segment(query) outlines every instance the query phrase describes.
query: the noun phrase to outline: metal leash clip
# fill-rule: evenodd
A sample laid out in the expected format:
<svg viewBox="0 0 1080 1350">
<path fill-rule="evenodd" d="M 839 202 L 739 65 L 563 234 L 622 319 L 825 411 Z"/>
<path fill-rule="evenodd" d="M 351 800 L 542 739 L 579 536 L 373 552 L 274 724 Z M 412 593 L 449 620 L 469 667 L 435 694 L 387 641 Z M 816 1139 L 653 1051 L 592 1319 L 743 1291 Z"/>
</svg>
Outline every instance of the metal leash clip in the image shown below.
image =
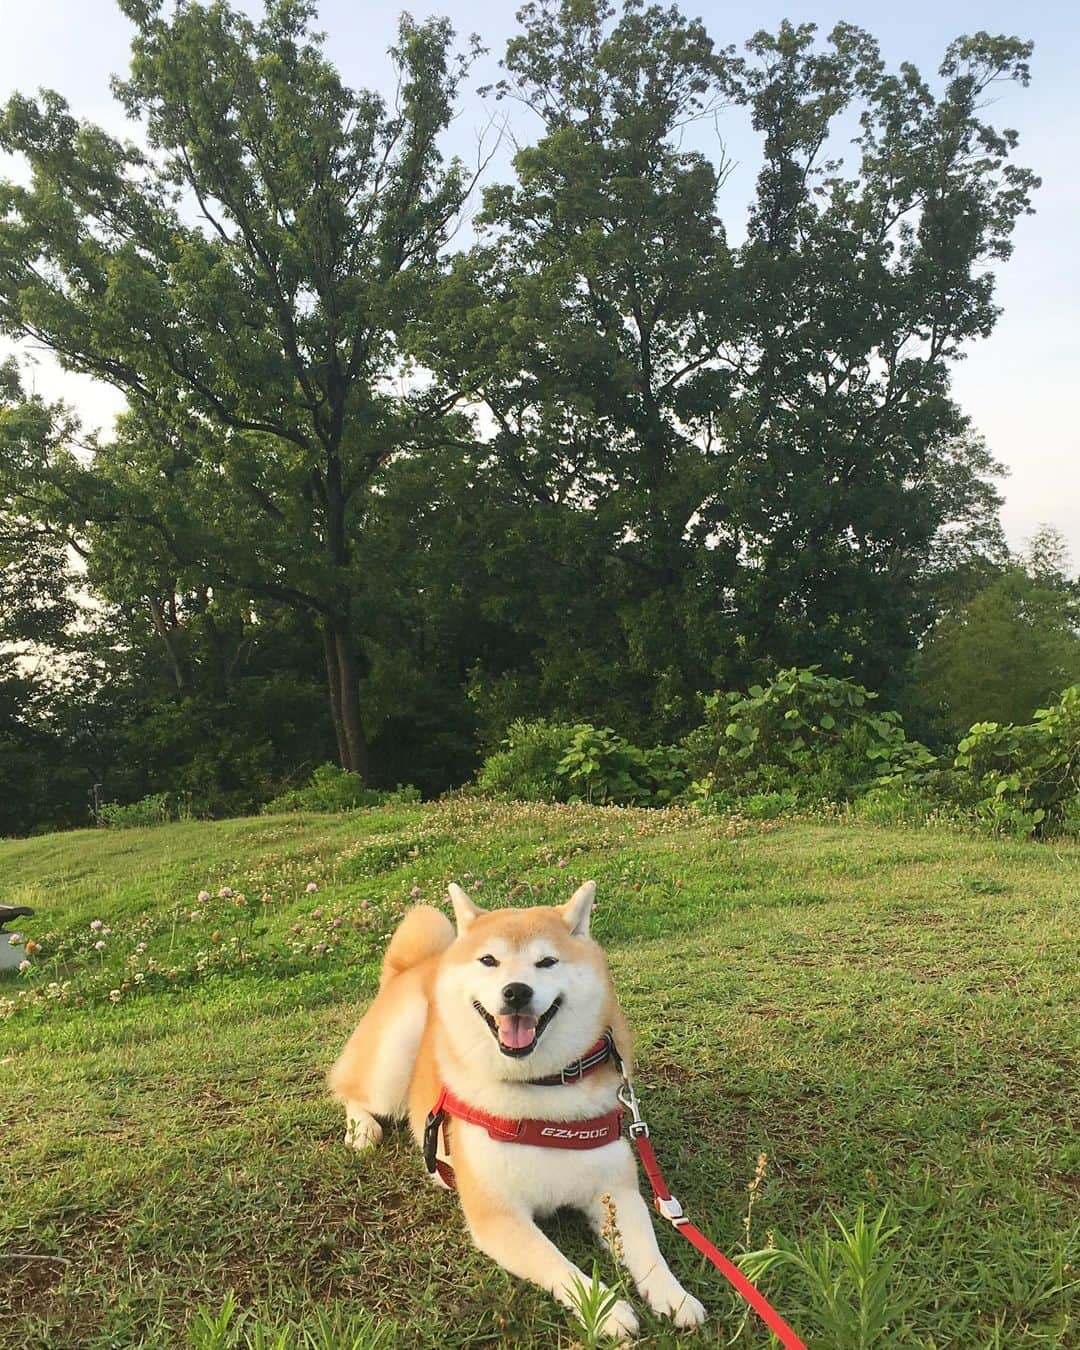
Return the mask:
<svg viewBox="0 0 1080 1350">
<path fill-rule="evenodd" d="M 642 1115 L 638 1099 L 630 1080 L 624 1075 L 617 1094 L 618 1100 L 627 1110 L 630 1114 L 631 1119 L 627 1128 L 632 1139 L 640 1136 L 649 1137 L 649 1128 Z"/>
</svg>

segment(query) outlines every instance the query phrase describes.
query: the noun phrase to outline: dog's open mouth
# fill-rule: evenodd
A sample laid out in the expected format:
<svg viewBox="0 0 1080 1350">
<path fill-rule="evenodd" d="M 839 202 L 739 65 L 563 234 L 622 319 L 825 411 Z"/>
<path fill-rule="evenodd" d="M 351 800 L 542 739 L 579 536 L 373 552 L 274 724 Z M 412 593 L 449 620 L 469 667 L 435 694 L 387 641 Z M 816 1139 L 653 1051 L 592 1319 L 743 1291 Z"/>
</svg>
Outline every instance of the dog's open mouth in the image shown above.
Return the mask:
<svg viewBox="0 0 1080 1350">
<path fill-rule="evenodd" d="M 539 1017 L 529 1014 L 513 1013 L 492 1015 L 476 1000 L 473 1005 L 486 1023 L 494 1036 L 502 1054 L 513 1057 L 524 1057 L 532 1052 L 544 1030 L 560 1007 L 562 998 L 557 997 L 544 1014 Z"/>
</svg>

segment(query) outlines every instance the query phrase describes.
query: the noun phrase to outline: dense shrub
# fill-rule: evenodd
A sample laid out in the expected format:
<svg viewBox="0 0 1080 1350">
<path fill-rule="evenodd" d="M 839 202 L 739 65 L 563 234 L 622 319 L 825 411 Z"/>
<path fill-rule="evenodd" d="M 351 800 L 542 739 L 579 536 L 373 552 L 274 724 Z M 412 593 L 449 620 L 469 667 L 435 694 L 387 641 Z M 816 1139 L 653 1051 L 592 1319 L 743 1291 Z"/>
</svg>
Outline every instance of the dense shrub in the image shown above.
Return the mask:
<svg viewBox="0 0 1080 1350">
<path fill-rule="evenodd" d="M 574 727 L 571 742 L 558 767 L 559 776 L 569 785 L 572 795 L 584 801 L 601 804 L 621 804 L 638 803 L 647 790 L 644 784 L 646 769 L 644 752 L 607 727 L 596 727 L 590 724 L 579 724 Z"/>
<path fill-rule="evenodd" d="M 1080 684 L 1066 689 L 1057 703 L 1037 711 L 1029 725 L 977 722 L 958 746 L 950 781 L 959 802 L 973 810 L 979 819 L 998 831 L 1021 835 L 1080 832 Z"/>
<path fill-rule="evenodd" d="M 857 797 L 882 780 L 914 774 L 932 763 L 933 757 L 923 745 L 906 739 L 899 713 L 875 710 L 875 695 L 853 681 L 820 675 L 816 667 L 781 671 L 769 684 L 752 686 L 747 693 L 716 693 L 706 700 L 706 722 L 685 739 L 696 794 L 707 804 L 721 805 L 756 794 L 792 794 L 799 803 L 819 800 L 842 801 Z"/>
<path fill-rule="evenodd" d="M 131 803 L 121 804 L 113 802 L 101 804 L 97 811 L 98 824 L 111 828 L 129 828 L 155 826 L 165 823 L 175 817 L 166 793 L 155 793 Z"/>
<path fill-rule="evenodd" d="M 687 800 L 690 786 L 690 778 L 688 766 L 688 753 L 683 745 L 659 745 L 644 752 L 646 779 L 651 795 L 648 805 L 663 806 Z"/>
<path fill-rule="evenodd" d="M 559 771 L 559 765 L 571 746 L 575 729 L 571 724 L 549 722 L 543 719 L 528 721 L 517 719 L 509 725 L 500 749 L 485 758 L 477 776 L 476 785 L 481 794 L 505 800 L 555 802 L 567 800 L 569 790 Z"/>
<path fill-rule="evenodd" d="M 1067 689 L 1055 705 L 1038 711 L 1031 725 L 976 724 L 959 744 L 955 757 L 939 760 L 920 742 L 907 739 L 899 713 L 876 710 L 876 695 L 851 680 L 824 676 L 815 668 L 783 670 L 769 684 L 754 686 L 745 694 L 717 692 L 706 701 L 706 721 L 680 745 L 641 750 L 608 727 L 518 720 L 511 724 L 501 748 L 486 759 L 475 783 L 479 793 L 509 800 L 656 806 L 695 797 L 707 811 L 732 809 L 752 818 L 767 819 L 819 802 L 854 802 L 858 817 L 881 824 L 978 823 L 1012 834 L 1080 833 L 1080 685 Z"/>
<path fill-rule="evenodd" d="M 789 790 L 743 794 L 733 792 L 715 793 L 698 799 L 702 809 L 710 813 L 731 812 L 748 819 L 769 820 L 797 811 L 801 804 L 799 794 Z"/>
<path fill-rule="evenodd" d="M 296 811 L 321 812 L 336 812 L 382 805 L 394 802 L 412 802 L 420 800 L 418 789 L 400 786 L 392 791 L 382 791 L 366 787 L 359 776 L 328 762 L 316 768 L 306 786 L 284 792 L 267 803 L 262 810 L 267 813 L 280 813 Z"/>
<path fill-rule="evenodd" d="M 505 799 L 556 802 L 584 801 L 597 804 L 652 806 L 668 804 L 682 796 L 687 787 L 686 756 L 681 747 L 662 746 L 643 751 L 609 728 L 586 723 L 566 724 L 517 720 L 510 725 L 502 748 L 486 758 L 477 778 L 477 789 L 483 794 Z"/>
<path fill-rule="evenodd" d="M 858 819 L 882 826 L 921 826 L 933 823 L 961 823 L 962 815 L 953 805 L 934 793 L 928 785 L 905 784 L 899 781 L 891 781 L 873 787 L 853 803 L 853 811 Z"/>
<path fill-rule="evenodd" d="M 592 803 L 649 806 L 666 805 L 680 796 L 687 787 L 686 754 L 680 747 L 661 746 L 645 752 L 608 728 L 579 723 L 574 727 L 571 742 L 558 767 L 559 776 L 569 785 L 572 800 L 578 799 Z"/>
</svg>

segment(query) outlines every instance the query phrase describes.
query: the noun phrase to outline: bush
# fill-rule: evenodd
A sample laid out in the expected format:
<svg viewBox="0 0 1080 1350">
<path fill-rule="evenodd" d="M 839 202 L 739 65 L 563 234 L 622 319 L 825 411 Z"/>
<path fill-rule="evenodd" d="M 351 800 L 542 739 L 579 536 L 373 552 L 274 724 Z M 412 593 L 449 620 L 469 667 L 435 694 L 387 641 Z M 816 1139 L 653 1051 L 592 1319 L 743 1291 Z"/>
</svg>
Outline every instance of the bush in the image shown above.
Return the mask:
<svg viewBox="0 0 1080 1350">
<path fill-rule="evenodd" d="M 101 804 L 97 812 L 98 823 L 109 828 L 131 828 L 155 826 L 165 823 L 175 816 L 170 809 L 168 797 L 164 792 L 146 796 L 139 800 L 128 804 L 121 804 L 113 802 Z"/>
<path fill-rule="evenodd" d="M 642 750 L 608 727 L 518 720 L 512 723 L 501 748 L 485 760 L 475 784 L 480 793 L 506 800 L 661 806 L 695 795 L 703 809 L 768 819 L 823 802 L 853 802 L 858 818 L 884 825 L 981 822 L 996 831 L 1019 835 L 1080 832 L 1080 685 L 1066 690 L 1056 705 L 1037 711 L 1031 725 L 976 724 L 959 744 L 954 760 L 939 761 L 922 743 L 907 739 L 899 713 L 875 709 L 876 695 L 850 680 L 823 676 L 813 667 L 781 671 L 769 684 L 752 686 L 746 694 L 717 692 L 706 701 L 706 721 L 679 745 Z"/>
<path fill-rule="evenodd" d="M 648 780 L 647 760 L 644 752 L 607 727 L 598 728 L 590 724 L 579 724 L 574 726 L 570 744 L 558 767 L 559 776 L 568 786 L 571 799 L 597 804 L 640 805 L 648 804 L 652 796 Z"/>
<path fill-rule="evenodd" d="M 742 794 L 735 792 L 713 792 L 705 796 L 701 795 L 699 783 L 697 787 L 699 808 L 706 814 L 736 814 L 747 819 L 769 820 L 797 812 L 804 804 L 793 790 Z"/>
<path fill-rule="evenodd" d="M 583 723 L 573 725 L 519 720 L 511 724 L 503 748 L 486 758 L 475 783 L 481 794 L 512 800 L 556 802 L 584 801 L 596 804 L 659 806 L 677 800 L 687 789 L 686 753 L 680 746 L 662 746 L 643 751 L 609 728 Z"/>
<path fill-rule="evenodd" d="M 575 728 L 569 724 L 551 723 L 543 719 L 528 721 L 517 719 L 509 725 L 501 748 L 485 758 L 477 776 L 476 787 L 481 794 L 499 799 L 542 802 L 559 802 L 569 800 L 569 788 L 558 767 L 571 746 Z"/>
<path fill-rule="evenodd" d="M 687 750 L 682 745 L 660 745 L 644 752 L 645 770 L 651 793 L 650 805 L 663 806 L 686 800 L 690 785 Z"/>
<path fill-rule="evenodd" d="M 882 826 L 924 826 L 932 819 L 950 818 L 950 812 L 927 790 L 894 782 L 873 787 L 854 802 L 854 813 L 858 819 Z"/>
<path fill-rule="evenodd" d="M 707 804 L 715 798 L 728 802 L 761 794 L 793 794 L 798 803 L 851 800 L 881 781 L 916 778 L 933 764 L 933 756 L 923 745 L 906 739 L 899 713 L 878 711 L 872 705 L 876 695 L 850 680 L 820 675 L 817 667 L 783 670 L 767 685 L 753 685 L 746 694 L 717 692 L 706 700 L 706 723 L 685 739 L 696 794 Z"/>
<path fill-rule="evenodd" d="M 977 722 L 958 746 L 952 779 L 959 802 L 973 809 L 977 817 L 995 831 L 1022 836 L 1080 832 L 1080 684 L 1066 689 L 1056 704 L 1037 710 L 1031 723 L 1022 725 Z"/>
<path fill-rule="evenodd" d="M 738 800 L 736 808 L 741 815 L 749 819 L 760 820 L 771 820 L 795 810 L 798 805 L 798 794 L 791 791 L 757 793 L 742 797 Z"/>
<path fill-rule="evenodd" d="M 280 813 L 297 811 L 318 812 L 338 812 L 393 803 L 415 802 L 420 799 L 420 792 L 414 787 L 399 786 L 393 791 L 377 790 L 364 785 L 358 775 L 328 762 L 315 769 L 307 785 L 287 791 L 274 798 L 262 808 L 265 813 Z"/>
</svg>

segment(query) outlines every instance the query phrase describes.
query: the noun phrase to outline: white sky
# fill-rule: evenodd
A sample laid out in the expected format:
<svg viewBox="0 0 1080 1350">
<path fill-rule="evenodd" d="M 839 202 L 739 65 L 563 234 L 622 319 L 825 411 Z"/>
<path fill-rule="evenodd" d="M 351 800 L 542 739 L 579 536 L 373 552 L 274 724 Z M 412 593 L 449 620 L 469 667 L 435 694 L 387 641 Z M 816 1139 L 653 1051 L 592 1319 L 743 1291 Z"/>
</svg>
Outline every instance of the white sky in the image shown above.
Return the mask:
<svg viewBox="0 0 1080 1350">
<path fill-rule="evenodd" d="M 761 26 L 774 29 L 781 18 L 815 22 L 825 32 L 840 18 L 863 25 L 879 39 L 887 62 L 912 61 L 930 75 L 952 37 L 979 29 L 1017 34 L 1036 41 L 1031 88 L 1004 90 L 991 119 L 1020 130 L 1020 161 L 1043 177 L 1034 215 L 1019 223 L 1014 258 L 1000 270 L 997 297 L 1004 311 L 993 337 L 973 346 L 955 374 L 955 395 L 997 457 L 1009 465 L 1003 516 L 1010 543 L 1019 548 L 1038 526 L 1051 523 L 1064 533 L 1080 566 L 1080 441 L 1075 406 L 1080 378 L 1080 267 L 1076 258 L 1080 242 L 1080 8 L 1071 0 L 1040 0 L 1021 6 L 1001 0 L 907 0 L 901 7 L 892 0 L 795 0 L 787 5 L 750 0 L 681 0 L 686 13 L 701 14 L 718 44 L 741 43 Z M 109 0 L 0 0 L 0 101 L 12 92 L 54 87 L 66 97 L 75 113 L 121 133 L 124 123 L 108 89 L 109 76 L 126 70 L 130 26 Z M 320 0 L 320 19 L 330 55 L 350 83 L 386 89 L 390 70 L 384 54 L 394 35 L 397 10 L 363 0 Z M 419 18 L 432 11 L 447 14 L 461 34 L 478 31 L 491 51 L 472 86 L 489 81 L 506 37 L 514 29 L 513 3 L 497 0 L 430 0 L 412 7 Z M 87 426 L 107 425 L 122 403 L 116 392 L 89 379 L 60 372 L 45 352 L 38 354 L 33 380 L 46 397 L 62 396 L 78 410 Z M 753 134 L 743 126 L 722 127 L 728 150 L 739 163 L 720 204 L 731 237 L 738 238 L 756 160 Z M 469 159 L 491 109 L 470 91 L 453 130 L 451 147 Z M 488 182 L 507 177 L 507 149 L 488 170 Z"/>
</svg>

